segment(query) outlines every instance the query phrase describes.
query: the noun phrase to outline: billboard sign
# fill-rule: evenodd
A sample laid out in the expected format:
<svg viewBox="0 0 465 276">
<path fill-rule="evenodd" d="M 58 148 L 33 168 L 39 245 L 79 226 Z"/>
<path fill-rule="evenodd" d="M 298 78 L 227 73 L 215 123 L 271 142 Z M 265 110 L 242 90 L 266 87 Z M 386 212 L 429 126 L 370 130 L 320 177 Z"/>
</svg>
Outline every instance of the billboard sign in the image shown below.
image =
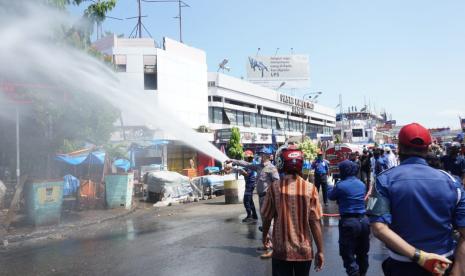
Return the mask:
<svg viewBox="0 0 465 276">
<path fill-rule="evenodd" d="M 309 59 L 308 55 L 289 55 L 285 56 L 264 56 L 248 57 L 247 68 L 247 77 L 250 82 L 267 87 L 276 89 L 284 83 L 284 88 L 305 88 L 309 87 Z"/>
</svg>

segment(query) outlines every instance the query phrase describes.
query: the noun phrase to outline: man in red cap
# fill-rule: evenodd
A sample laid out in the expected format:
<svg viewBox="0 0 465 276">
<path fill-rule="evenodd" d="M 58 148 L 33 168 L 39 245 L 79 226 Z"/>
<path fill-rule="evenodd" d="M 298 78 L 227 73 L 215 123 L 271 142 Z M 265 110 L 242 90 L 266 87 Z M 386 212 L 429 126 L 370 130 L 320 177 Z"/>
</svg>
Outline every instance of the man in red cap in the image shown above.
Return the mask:
<svg viewBox="0 0 465 276">
<path fill-rule="evenodd" d="M 443 171 L 438 170 L 429 166 L 425 159 L 432 141 L 429 131 L 417 123 L 413 123 L 403 127 L 399 134 L 399 158 L 401 162 L 399 166 L 386 170 L 377 176 L 375 190 L 368 203 L 367 212 L 370 218 L 372 230 L 375 236 L 386 244 L 390 256 L 382 263 L 384 274 L 389 276 L 404 275 L 414 276 L 423 275 L 465 275 L 465 191 L 456 178 Z M 453 235 L 454 228 L 460 232 L 460 237 L 458 243 L 454 240 Z"/>
</svg>

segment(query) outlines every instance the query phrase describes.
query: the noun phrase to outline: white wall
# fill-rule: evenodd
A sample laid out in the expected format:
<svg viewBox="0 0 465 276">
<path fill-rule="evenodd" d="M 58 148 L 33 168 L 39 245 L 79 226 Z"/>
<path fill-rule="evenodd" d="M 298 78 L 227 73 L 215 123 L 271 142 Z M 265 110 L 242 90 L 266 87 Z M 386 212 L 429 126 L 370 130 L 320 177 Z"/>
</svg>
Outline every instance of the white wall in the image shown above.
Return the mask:
<svg viewBox="0 0 465 276">
<path fill-rule="evenodd" d="M 207 65 L 205 52 L 174 41 L 169 39 L 165 39 L 165 43 L 166 51 L 158 51 L 158 91 L 160 103 L 164 106 L 169 106 L 171 110 L 192 128 L 196 128 L 202 125 L 208 125 L 208 98 L 207 75 Z"/>
<path fill-rule="evenodd" d="M 202 125 L 208 125 L 208 99 L 207 76 L 207 65 L 205 52 L 170 39 L 165 40 L 165 49 L 155 48 L 155 41 L 148 39 L 122 39 L 114 37 L 107 37 L 95 43 L 96 48 L 105 54 L 114 55 L 126 55 L 126 72 L 117 73 L 123 88 L 145 102 L 153 102 L 155 107 L 156 102 L 163 106 L 168 108 L 189 127 L 196 128 Z M 144 90 L 144 72 L 143 55 L 157 55 L 158 90 Z M 127 110 L 123 110 L 124 125 L 146 125 L 150 127 L 149 122 L 132 114 Z"/>
</svg>

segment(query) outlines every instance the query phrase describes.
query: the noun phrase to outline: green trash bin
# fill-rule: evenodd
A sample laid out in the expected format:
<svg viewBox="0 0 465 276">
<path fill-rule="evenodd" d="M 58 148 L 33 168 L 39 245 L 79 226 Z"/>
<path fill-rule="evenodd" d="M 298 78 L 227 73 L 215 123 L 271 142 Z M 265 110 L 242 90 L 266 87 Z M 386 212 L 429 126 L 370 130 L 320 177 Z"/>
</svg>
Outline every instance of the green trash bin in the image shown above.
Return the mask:
<svg viewBox="0 0 465 276">
<path fill-rule="evenodd" d="M 27 210 L 28 218 L 30 222 L 37 226 L 55 224 L 59 224 L 61 217 L 63 199 L 63 186 L 64 184 L 62 180 L 56 180 L 54 181 L 32 182 L 26 187 Z"/>
<path fill-rule="evenodd" d="M 134 177 L 134 173 L 122 173 L 120 174 L 113 174 L 105 176 L 105 193 L 106 203 L 108 208 L 119 208 L 123 207 L 126 209 L 131 209 L 132 204 L 132 200 Z"/>
</svg>

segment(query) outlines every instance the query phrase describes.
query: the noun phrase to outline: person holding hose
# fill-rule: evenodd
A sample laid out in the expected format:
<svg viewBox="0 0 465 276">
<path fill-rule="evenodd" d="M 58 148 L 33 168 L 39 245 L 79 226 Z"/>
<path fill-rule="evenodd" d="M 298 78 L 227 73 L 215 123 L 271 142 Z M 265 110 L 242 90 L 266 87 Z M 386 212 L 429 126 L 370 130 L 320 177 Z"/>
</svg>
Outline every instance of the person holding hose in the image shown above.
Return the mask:
<svg viewBox="0 0 465 276">
<path fill-rule="evenodd" d="M 263 202 L 267 191 L 269 187 L 274 181 L 279 180 L 279 175 L 278 171 L 275 166 L 271 163 L 271 159 L 272 151 L 264 146 L 257 151 L 261 161 L 257 164 L 251 163 L 244 161 L 231 159 L 226 161 L 226 163 L 241 166 L 247 169 L 251 170 L 256 171 L 257 175 L 256 184 L 257 193 L 259 198 L 259 205 L 262 209 Z M 260 257 L 265 258 L 270 258 L 272 253 L 272 247 L 271 242 L 262 248 L 266 252 Z M 263 221 L 263 215 L 262 218 Z"/>
</svg>

